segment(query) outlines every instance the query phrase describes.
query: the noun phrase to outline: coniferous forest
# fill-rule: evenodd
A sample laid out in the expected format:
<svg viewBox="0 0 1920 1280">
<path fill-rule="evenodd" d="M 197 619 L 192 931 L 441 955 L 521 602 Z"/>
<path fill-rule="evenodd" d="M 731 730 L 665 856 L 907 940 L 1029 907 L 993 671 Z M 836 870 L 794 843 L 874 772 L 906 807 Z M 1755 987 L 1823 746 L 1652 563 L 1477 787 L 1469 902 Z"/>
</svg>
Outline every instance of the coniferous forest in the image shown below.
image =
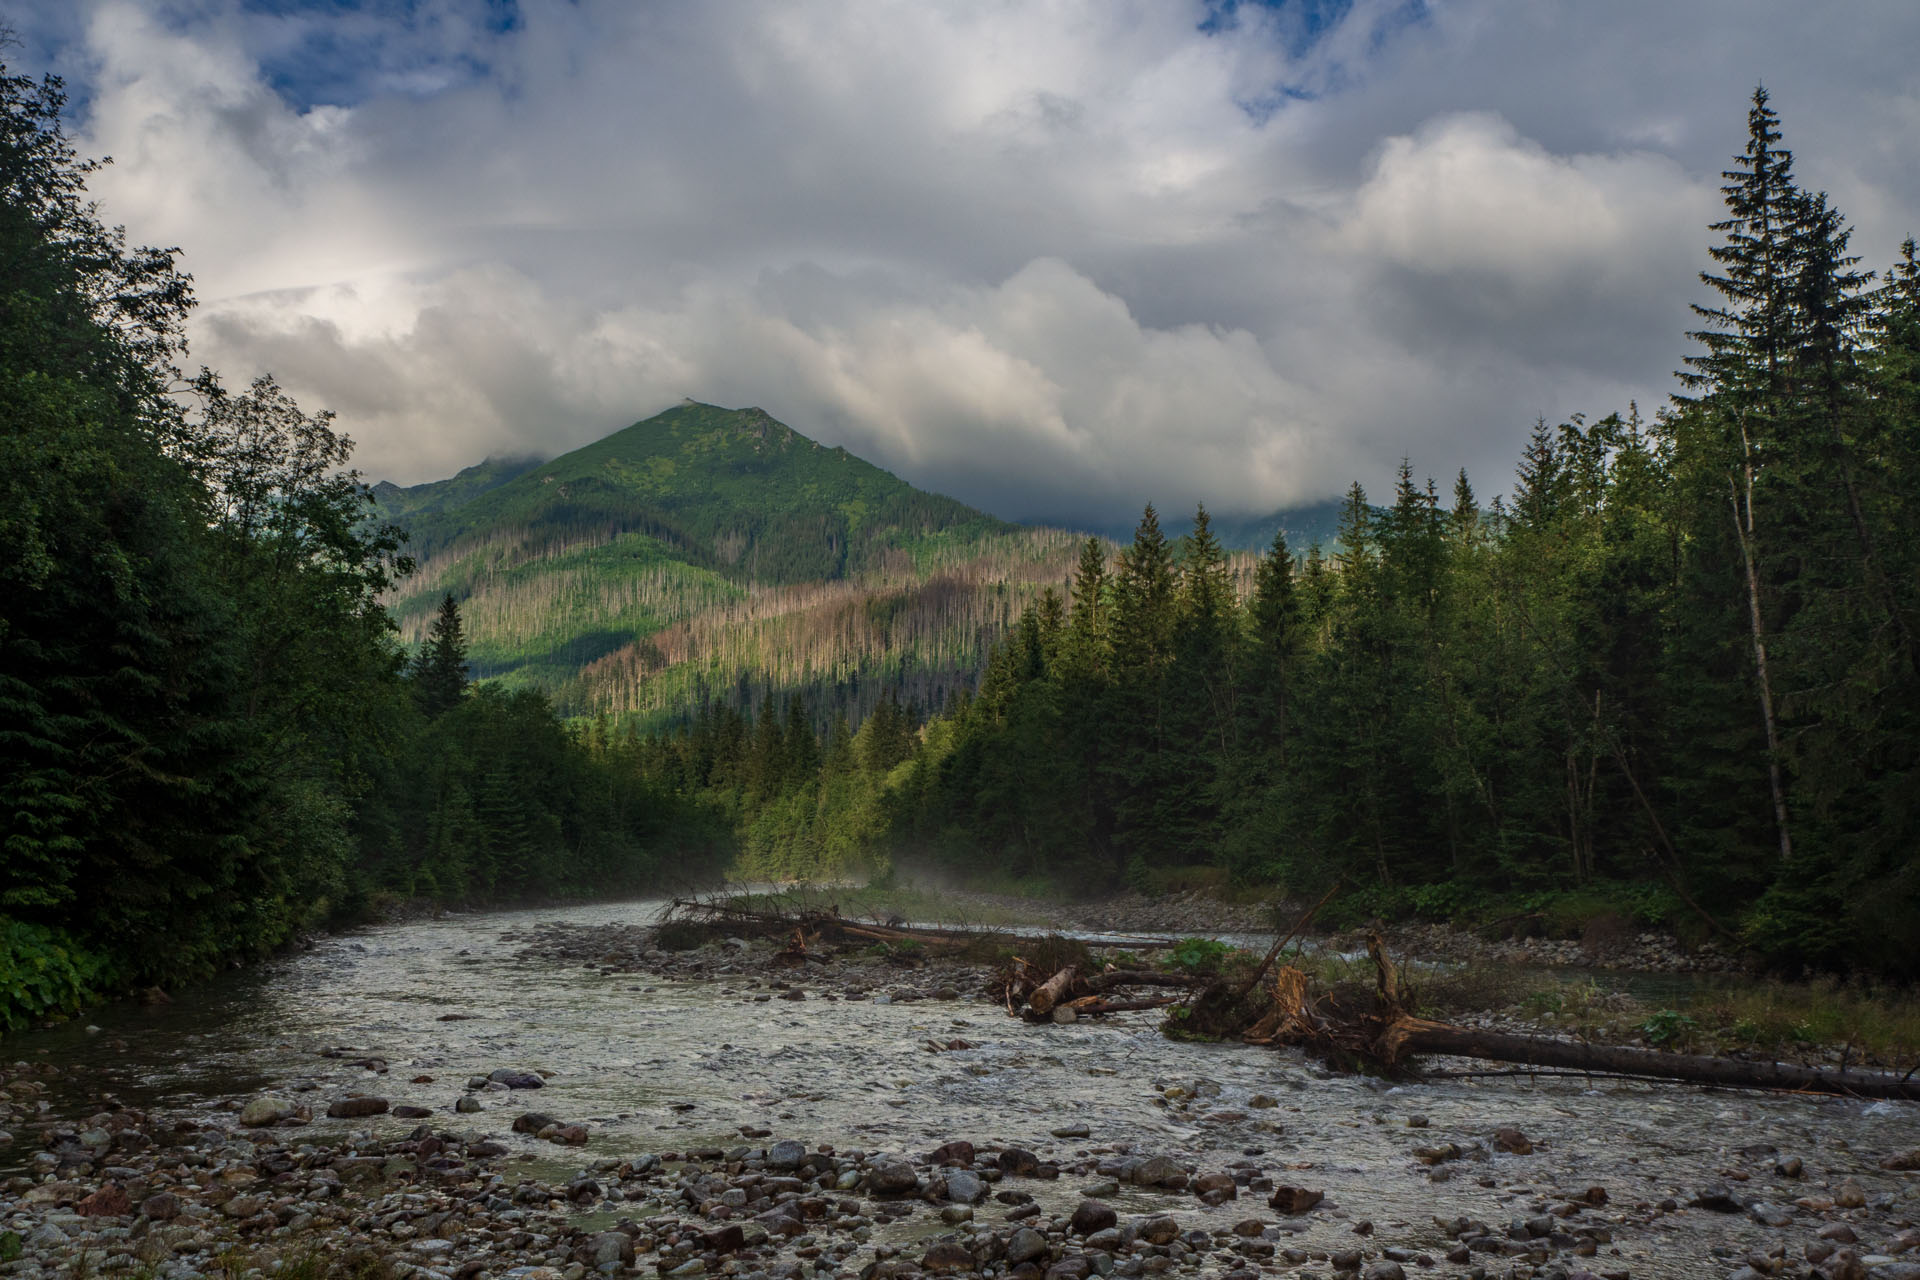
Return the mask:
<svg viewBox="0 0 1920 1280">
<path fill-rule="evenodd" d="M 182 329 L 194 296 L 174 250 L 130 247 L 85 198 L 91 171 L 63 138 L 59 81 L 0 76 L 0 740 L 0 1029 L 126 986 L 189 981 L 286 943 L 298 930 L 358 912 L 377 893 L 459 900 L 616 891 L 651 883 L 666 848 L 676 863 L 700 857 L 700 822 L 577 742 L 537 693 L 469 690 L 459 614 L 449 605 L 411 663 L 399 645 L 382 596 L 410 567 L 397 529 L 369 519 L 368 491 L 346 467 L 351 445 L 324 414 L 307 414 L 265 377 L 235 391 L 211 371 L 186 372 Z"/>
<path fill-rule="evenodd" d="M 1510 494 L 1483 501 L 1463 471 L 1444 489 L 1406 463 L 1383 503 L 1352 487 L 1333 548 L 1272 546 L 1243 599 L 1202 510 L 1191 534 L 1170 545 L 1151 507 L 1117 558 L 1089 539 L 1069 589 L 1028 610 L 996 650 L 975 697 L 953 700 L 909 742 L 888 721 L 813 737 L 770 705 L 751 726 L 722 713 L 649 748 L 654 774 L 683 794 L 719 797 L 739 813 L 748 869 L 797 876 L 918 857 L 967 876 L 1040 877 L 1083 888 L 1155 885 L 1170 868 L 1222 865 L 1235 882 L 1307 894 L 1344 882 L 1344 911 L 1455 917 L 1485 908 L 1597 907 L 1751 950 L 1775 967 L 1920 972 L 1920 269 L 1910 240 L 1888 270 L 1867 272 L 1826 195 L 1801 189 L 1764 92 L 1754 95 L 1747 146 L 1725 175 L 1725 212 L 1681 375 L 1683 394 L 1648 420 L 1637 409 L 1532 429 Z"/>
<path fill-rule="evenodd" d="M 116 988 L 196 979 L 387 895 L 455 901 L 628 891 L 726 864 L 757 875 L 829 876 L 923 861 L 966 876 L 1090 889 L 1151 885 L 1174 868 L 1221 867 L 1235 883 L 1301 895 L 1343 882 L 1348 911 L 1459 916 L 1486 906 L 1590 899 L 1752 952 L 1773 966 L 1916 974 L 1920 946 L 1920 267 L 1910 240 L 1889 267 L 1871 272 L 1824 194 L 1800 188 L 1765 94 L 1754 95 L 1746 147 L 1725 176 L 1726 216 L 1709 230 L 1713 297 L 1676 350 L 1683 392 L 1668 406 L 1534 426 L 1509 493 L 1483 499 L 1463 472 L 1442 488 L 1409 462 L 1380 502 L 1353 486 L 1333 546 L 1272 546 L 1244 593 L 1203 513 L 1176 544 L 1148 508 L 1129 547 L 1088 540 L 1066 591 L 1044 594 L 999 641 L 975 691 L 920 709 L 887 696 L 858 722 L 797 696 L 768 695 L 755 713 L 688 707 L 682 729 L 641 740 L 609 721 L 564 724 L 538 692 L 469 685 L 460 602 L 447 596 L 416 653 L 402 647 L 386 606 L 411 566 L 401 530 L 380 520 L 328 415 L 303 411 L 267 377 L 238 390 L 189 365 L 182 331 L 194 297 L 175 250 L 130 247 L 86 199 L 90 171 L 62 136 L 59 82 L 0 76 L 0 1030 Z"/>
</svg>

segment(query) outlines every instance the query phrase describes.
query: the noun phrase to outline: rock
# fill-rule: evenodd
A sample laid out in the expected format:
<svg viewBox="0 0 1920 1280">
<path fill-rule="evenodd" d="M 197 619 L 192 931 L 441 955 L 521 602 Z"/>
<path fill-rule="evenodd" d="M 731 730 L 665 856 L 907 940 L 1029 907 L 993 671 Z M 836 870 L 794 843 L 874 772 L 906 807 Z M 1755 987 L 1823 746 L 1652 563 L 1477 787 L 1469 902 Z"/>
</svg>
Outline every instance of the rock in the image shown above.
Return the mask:
<svg viewBox="0 0 1920 1280">
<path fill-rule="evenodd" d="M 337 1100 L 329 1106 L 327 1114 L 330 1118 L 342 1119 L 361 1118 L 386 1113 L 391 1108 L 388 1100 L 379 1097 L 362 1095 Z"/>
<path fill-rule="evenodd" d="M 1778 1176 L 1793 1179 L 1798 1179 L 1802 1177 L 1804 1172 L 1804 1163 L 1799 1157 L 1789 1157 L 1777 1161 L 1774 1167 L 1774 1173 Z"/>
<path fill-rule="evenodd" d="M 544 1087 L 545 1079 L 536 1072 L 503 1068 L 492 1072 L 487 1078 L 490 1082 L 503 1085 L 509 1089 L 538 1089 Z"/>
<path fill-rule="evenodd" d="M 1013 1266 L 1044 1256 L 1048 1251 L 1047 1241 L 1041 1233 L 1030 1228 L 1023 1227 L 1014 1232 L 1007 1242 L 1005 1258 L 1008 1265 Z"/>
<path fill-rule="evenodd" d="M 1519 1155 L 1531 1155 L 1534 1149 L 1532 1142 L 1517 1128 L 1511 1126 L 1502 1126 L 1495 1131 L 1494 1144 L 1498 1151 Z"/>
<path fill-rule="evenodd" d="M 914 1192 L 918 1187 L 918 1178 L 912 1166 L 900 1161 L 886 1161 L 874 1165 L 869 1173 L 869 1187 L 875 1195 L 898 1195 Z"/>
<path fill-rule="evenodd" d="M 114 1217 L 127 1216 L 133 1214 L 133 1207 L 126 1191 L 117 1183 L 108 1183 L 78 1202 L 74 1207 L 74 1212 L 85 1217 Z"/>
<path fill-rule="evenodd" d="M 179 1216 L 181 1206 L 178 1197 L 170 1192 L 160 1192 L 149 1196 L 141 1202 L 140 1213 L 151 1220 L 158 1221 L 169 1221 Z"/>
<path fill-rule="evenodd" d="M 1429 1118 L 1422 1114 L 1410 1114 L 1406 1120 L 1407 1127 L 1423 1129 L 1429 1127 Z"/>
<path fill-rule="evenodd" d="M 455 1102 L 455 1112 L 466 1114 L 479 1112 L 484 1109 L 481 1101 L 476 1097 L 469 1095 L 464 1095 Z"/>
<path fill-rule="evenodd" d="M 512 1130 L 519 1133 L 536 1134 L 545 1129 L 560 1124 L 555 1118 L 543 1113 L 527 1112 L 516 1118 L 512 1124 Z"/>
<path fill-rule="evenodd" d="M 806 1148 L 801 1142 L 789 1139 L 776 1142 L 768 1149 L 766 1159 L 767 1166 L 771 1169 L 786 1171 L 796 1169 L 806 1159 Z"/>
<path fill-rule="evenodd" d="M 1792 1211 L 1784 1206 L 1757 1201 L 1747 1205 L 1747 1213 L 1755 1221 L 1764 1226 L 1777 1228 L 1791 1225 L 1793 1220 Z"/>
<path fill-rule="evenodd" d="M 997 1159 L 997 1166 L 1003 1174 L 1022 1176 L 1030 1176 L 1039 1168 L 1039 1158 L 1033 1152 L 1015 1147 L 1007 1147 L 1000 1152 Z"/>
<path fill-rule="evenodd" d="M 583 1145 L 589 1140 L 588 1126 L 577 1124 L 566 1125 L 554 1125 L 540 1131 L 538 1136 L 556 1144 L 571 1145 Z"/>
<path fill-rule="evenodd" d="M 958 1225 L 973 1221 L 975 1214 L 974 1208 L 963 1205 L 949 1205 L 941 1210 L 940 1215 L 942 1222 L 948 1225 Z"/>
<path fill-rule="evenodd" d="M 1459 1159 L 1463 1153 L 1460 1147 L 1452 1142 L 1440 1145 L 1416 1147 L 1413 1151 L 1414 1158 L 1431 1167 L 1446 1162 Z"/>
<path fill-rule="evenodd" d="M 1090 1127 L 1082 1122 L 1052 1128 L 1050 1132 L 1053 1137 L 1061 1139 L 1078 1139 L 1090 1137 Z"/>
<path fill-rule="evenodd" d="M 1702 1208 L 1717 1212 L 1730 1213 L 1739 1213 L 1743 1211 L 1743 1206 L 1724 1185 L 1716 1184 L 1701 1189 L 1689 1203 L 1693 1207 Z"/>
<path fill-rule="evenodd" d="M 927 1158 L 929 1163 L 936 1166 L 968 1166 L 974 1162 L 976 1153 L 972 1143 L 964 1140 L 947 1142 L 934 1150 Z"/>
<path fill-rule="evenodd" d="M 730 1224 L 714 1230 L 703 1233 L 701 1239 L 703 1247 L 711 1252 L 728 1253 L 735 1252 L 746 1246 L 744 1228 L 737 1224 Z"/>
<path fill-rule="evenodd" d="M 1367 1265 L 1362 1273 L 1362 1280 L 1406 1280 L 1405 1271 L 1399 1262 L 1391 1260 L 1381 1259 Z"/>
<path fill-rule="evenodd" d="M 392 1113 L 395 1117 L 405 1119 L 423 1119 L 434 1115 L 433 1109 L 414 1105 L 397 1105 L 392 1108 Z"/>
<path fill-rule="evenodd" d="M 1323 1201 L 1325 1192 L 1296 1186 L 1282 1185 L 1275 1188 L 1268 1201 L 1269 1206 L 1286 1216 L 1297 1216 L 1307 1213 Z"/>
<path fill-rule="evenodd" d="M 1175 1239 L 1181 1232 L 1176 1220 L 1170 1217 L 1160 1216 L 1148 1220 L 1140 1226 L 1138 1237 L 1153 1245 L 1166 1245 Z"/>
<path fill-rule="evenodd" d="M 1920 1171 L 1920 1146 L 1905 1152 L 1888 1157 L 1880 1162 L 1880 1168 L 1890 1171 L 1903 1172 Z"/>
<path fill-rule="evenodd" d="M 1144 1160 L 1130 1171 L 1128 1178 L 1135 1186 L 1178 1188 L 1186 1186 L 1186 1172 L 1177 1162 L 1166 1156 L 1154 1156 Z"/>
<path fill-rule="evenodd" d="M 1117 1212 L 1110 1206 L 1097 1200 L 1084 1200 L 1075 1210 L 1070 1218 L 1069 1231 L 1084 1237 L 1112 1227 L 1117 1223 Z"/>
<path fill-rule="evenodd" d="M 921 1269 L 938 1274 L 972 1271 L 976 1265 L 972 1251 L 957 1243 L 943 1242 L 935 1244 L 927 1250 L 921 1261 Z"/>
<path fill-rule="evenodd" d="M 240 1112 L 238 1121 L 243 1127 L 255 1128 L 273 1125 L 294 1115 L 295 1107 L 291 1101 L 277 1095 L 263 1094 L 251 1099 Z"/>
<path fill-rule="evenodd" d="M 221 1212 L 234 1219 L 249 1219 L 260 1213 L 266 1206 L 268 1202 L 264 1196 L 250 1195 L 240 1195 L 230 1199 L 221 1206 Z"/>
<path fill-rule="evenodd" d="M 1046 1280 L 1087 1280 L 1092 1271 L 1091 1259 L 1078 1255 L 1063 1258 L 1048 1268 L 1044 1274 Z"/>
<path fill-rule="evenodd" d="M 1198 1176 L 1190 1182 L 1190 1189 L 1208 1206 L 1215 1207 L 1237 1197 L 1237 1187 L 1231 1175 L 1221 1172 Z"/>
<path fill-rule="evenodd" d="M 1271 1095 L 1263 1093 L 1256 1093 L 1249 1098 L 1248 1107 L 1255 1109 L 1273 1109 L 1279 1105 L 1278 1099 Z"/>
<path fill-rule="evenodd" d="M 1336 1271 L 1357 1271 L 1361 1266 L 1364 1256 L 1360 1250 L 1341 1250 L 1331 1253 L 1330 1263 Z"/>
<path fill-rule="evenodd" d="M 1903 1261 L 1890 1261 L 1873 1266 L 1871 1273 L 1872 1280 L 1920 1280 L 1920 1263 Z"/>
<path fill-rule="evenodd" d="M 989 1192 L 983 1180 L 970 1172 L 958 1170 L 946 1175 L 946 1193 L 949 1200 L 957 1204 L 974 1205 L 984 1200 Z"/>
<path fill-rule="evenodd" d="M 1843 1183 L 1835 1196 L 1835 1203 L 1842 1209 L 1854 1209 L 1864 1207 L 1866 1200 L 1864 1192 L 1857 1183 L 1850 1179 Z"/>
</svg>

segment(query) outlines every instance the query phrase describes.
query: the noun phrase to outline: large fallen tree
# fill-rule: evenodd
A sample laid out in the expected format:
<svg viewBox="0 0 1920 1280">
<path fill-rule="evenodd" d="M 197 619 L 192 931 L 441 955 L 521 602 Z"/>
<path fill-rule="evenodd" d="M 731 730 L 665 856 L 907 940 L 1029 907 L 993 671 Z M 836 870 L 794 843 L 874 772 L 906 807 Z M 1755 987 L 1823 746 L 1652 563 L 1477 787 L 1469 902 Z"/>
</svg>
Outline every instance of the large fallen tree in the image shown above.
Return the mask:
<svg viewBox="0 0 1920 1280">
<path fill-rule="evenodd" d="M 1298 1047 L 1341 1067 L 1391 1075 L 1409 1074 L 1422 1056 L 1465 1057 L 1534 1068 L 1757 1089 L 1821 1093 L 1866 1098 L 1920 1101 L 1920 1081 L 1913 1070 L 1901 1075 L 1736 1058 L 1678 1054 L 1553 1037 L 1456 1026 L 1414 1016 L 1408 1009 L 1399 974 L 1376 933 L 1368 943 L 1376 974 L 1376 988 L 1365 998 L 1350 992 L 1314 996 L 1308 975 L 1292 965 L 1281 965 L 1265 990 L 1264 1011 L 1236 1032 L 1245 1042 Z M 1198 1027 L 1221 1035 L 1220 1019 L 1246 1016 L 1247 1002 L 1223 1000 L 1221 986 L 1203 992 L 1173 1025 L 1190 1033 Z"/>
</svg>

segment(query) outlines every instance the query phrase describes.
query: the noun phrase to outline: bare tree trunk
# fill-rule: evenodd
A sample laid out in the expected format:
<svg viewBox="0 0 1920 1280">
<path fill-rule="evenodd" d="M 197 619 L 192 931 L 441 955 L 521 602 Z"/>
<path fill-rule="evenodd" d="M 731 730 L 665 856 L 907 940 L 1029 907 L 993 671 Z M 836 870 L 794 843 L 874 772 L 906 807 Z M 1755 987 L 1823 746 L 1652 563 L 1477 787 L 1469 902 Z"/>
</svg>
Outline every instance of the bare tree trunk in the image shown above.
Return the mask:
<svg viewBox="0 0 1920 1280">
<path fill-rule="evenodd" d="M 1077 973 L 1077 967 L 1069 965 L 1056 973 L 1030 995 L 1028 999 L 1028 1007 L 1036 1016 L 1048 1016 L 1071 985 Z"/>
<path fill-rule="evenodd" d="M 1792 850 L 1762 615 L 1754 543 L 1752 494 L 1753 471 L 1750 449 L 1745 466 L 1746 501 L 1743 514 L 1740 491 L 1733 478 L 1729 476 L 1730 498 L 1737 537 L 1740 545 L 1746 577 L 1751 635 L 1768 753 L 1769 780 L 1782 860 L 1790 859 Z"/>
<path fill-rule="evenodd" d="M 1880 1073 L 1859 1073 L 1770 1062 L 1676 1054 L 1458 1027 L 1403 1015 L 1385 1028 L 1376 1041 L 1381 1058 L 1392 1064 L 1412 1055 L 1433 1054 L 1476 1058 L 1530 1066 L 1631 1075 L 1736 1087 L 1777 1089 L 1920 1101 L 1920 1079 Z"/>
</svg>

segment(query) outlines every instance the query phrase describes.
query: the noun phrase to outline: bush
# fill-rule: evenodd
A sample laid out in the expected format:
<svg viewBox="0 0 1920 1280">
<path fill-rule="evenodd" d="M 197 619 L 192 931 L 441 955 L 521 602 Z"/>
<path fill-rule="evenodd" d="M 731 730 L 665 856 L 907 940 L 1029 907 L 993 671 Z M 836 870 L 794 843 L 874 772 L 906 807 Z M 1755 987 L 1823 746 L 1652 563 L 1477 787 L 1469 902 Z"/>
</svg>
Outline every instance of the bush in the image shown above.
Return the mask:
<svg viewBox="0 0 1920 1280">
<path fill-rule="evenodd" d="M 1211 973 L 1219 970 L 1232 949 L 1227 944 L 1211 939 L 1191 937 L 1182 940 L 1170 951 L 1167 961 L 1168 967 L 1181 969 L 1196 973 Z"/>
<path fill-rule="evenodd" d="M 80 946 L 69 935 L 39 925 L 0 917 L 0 1032 L 20 1030 L 46 1018 L 69 1015 L 100 998 L 108 980 L 108 964 L 104 958 Z"/>
</svg>

